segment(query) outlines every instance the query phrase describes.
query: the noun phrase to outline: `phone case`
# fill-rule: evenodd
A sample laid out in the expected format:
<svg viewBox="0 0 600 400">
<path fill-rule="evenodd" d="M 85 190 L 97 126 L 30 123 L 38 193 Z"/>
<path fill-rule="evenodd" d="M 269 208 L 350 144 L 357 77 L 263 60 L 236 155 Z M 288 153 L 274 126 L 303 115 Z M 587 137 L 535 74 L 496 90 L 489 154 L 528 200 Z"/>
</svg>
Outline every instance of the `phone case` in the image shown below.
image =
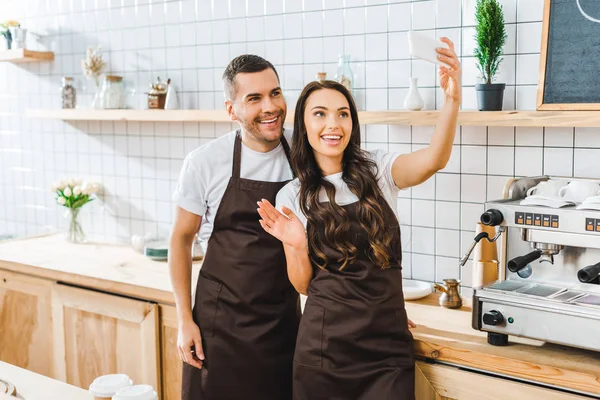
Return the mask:
<svg viewBox="0 0 600 400">
<path fill-rule="evenodd" d="M 441 61 L 437 58 L 438 54 L 435 48 L 442 47 L 449 48 L 447 44 L 436 39 L 421 33 L 413 31 L 408 31 L 409 50 L 411 56 L 431 62 L 436 64 L 440 64 L 449 67 L 449 65 Z"/>
</svg>

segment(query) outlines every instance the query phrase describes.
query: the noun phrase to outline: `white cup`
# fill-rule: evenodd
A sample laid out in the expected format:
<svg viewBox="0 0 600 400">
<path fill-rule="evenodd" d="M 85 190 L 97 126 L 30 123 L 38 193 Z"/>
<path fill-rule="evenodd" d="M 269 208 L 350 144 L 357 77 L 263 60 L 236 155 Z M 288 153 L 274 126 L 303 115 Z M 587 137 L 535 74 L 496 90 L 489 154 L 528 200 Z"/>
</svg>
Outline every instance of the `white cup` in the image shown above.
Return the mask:
<svg viewBox="0 0 600 400">
<path fill-rule="evenodd" d="M 158 396 L 156 392 L 151 385 L 145 385 L 141 384 L 124 388 L 119 390 L 112 398 L 112 400 L 158 400 Z"/>
<path fill-rule="evenodd" d="M 543 181 L 539 183 L 535 186 L 528 189 L 527 196 L 535 195 L 552 196 L 558 196 L 561 189 L 567 185 L 567 182 L 562 180 L 546 180 L 548 181 Z"/>
<path fill-rule="evenodd" d="M 88 391 L 93 395 L 96 400 L 105 399 L 110 399 L 121 389 L 132 386 L 133 384 L 132 380 L 125 374 L 108 374 L 96 378 L 91 384 Z"/>
<path fill-rule="evenodd" d="M 596 182 L 590 181 L 571 181 L 568 185 L 559 190 L 559 196 L 567 200 L 578 202 L 582 202 L 589 197 L 595 196 L 600 194 L 600 184 Z"/>
</svg>

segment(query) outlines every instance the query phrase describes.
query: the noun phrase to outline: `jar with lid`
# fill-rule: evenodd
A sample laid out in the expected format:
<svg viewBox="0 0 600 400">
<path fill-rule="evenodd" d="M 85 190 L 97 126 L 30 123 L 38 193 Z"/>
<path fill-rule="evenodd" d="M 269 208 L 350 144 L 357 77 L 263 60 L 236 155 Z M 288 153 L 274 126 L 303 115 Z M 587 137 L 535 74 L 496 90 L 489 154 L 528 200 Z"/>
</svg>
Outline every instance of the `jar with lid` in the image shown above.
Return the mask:
<svg viewBox="0 0 600 400">
<path fill-rule="evenodd" d="M 121 76 L 117 76 L 107 75 L 104 80 L 100 95 L 100 102 L 101 108 L 106 109 L 120 109 L 124 108 L 125 100 L 124 88 Z"/>
<path fill-rule="evenodd" d="M 334 76 L 335 81 L 339 82 L 344 86 L 352 93 L 353 83 L 353 73 L 350 67 L 350 56 L 346 54 L 339 54 L 338 67 L 335 77 Z"/>
<path fill-rule="evenodd" d="M 73 77 L 63 77 L 62 80 L 61 94 L 62 102 L 62 109 L 74 109 L 76 106 L 76 92 L 75 88 L 73 84 Z"/>
</svg>

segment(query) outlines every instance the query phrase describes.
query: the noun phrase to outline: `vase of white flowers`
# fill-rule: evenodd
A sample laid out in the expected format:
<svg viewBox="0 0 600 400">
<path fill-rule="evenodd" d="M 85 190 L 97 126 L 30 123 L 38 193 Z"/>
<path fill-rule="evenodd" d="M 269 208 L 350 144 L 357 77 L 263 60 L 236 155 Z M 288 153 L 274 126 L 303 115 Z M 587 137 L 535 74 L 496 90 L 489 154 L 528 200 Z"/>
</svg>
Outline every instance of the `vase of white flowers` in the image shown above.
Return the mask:
<svg viewBox="0 0 600 400">
<path fill-rule="evenodd" d="M 57 203 L 67 208 L 65 215 L 69 218 L 69 226 L 66 235 L 67 240 L 74 243 L 81 243 L 85 241 L 85 234 L 82 228 L 79 218 L 80 207 L 95 199 L 91 196 L 98 192 L 100 188 L 99 183 L 85 182 L 79 179 L 71 178 L 69 179 L 63 179 L 55 183 L 51 187 L 51 191 L 57 195 L 56 199 Z"/>
</svg>

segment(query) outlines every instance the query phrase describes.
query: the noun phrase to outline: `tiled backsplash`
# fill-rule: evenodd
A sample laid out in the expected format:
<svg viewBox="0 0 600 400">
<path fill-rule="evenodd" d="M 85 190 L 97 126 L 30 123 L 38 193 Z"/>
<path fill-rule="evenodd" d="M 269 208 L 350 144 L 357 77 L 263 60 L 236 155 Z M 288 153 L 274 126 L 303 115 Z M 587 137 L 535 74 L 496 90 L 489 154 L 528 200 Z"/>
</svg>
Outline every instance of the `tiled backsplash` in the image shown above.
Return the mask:
<svg viewBox="0 0 600 400">
<path fill-rule="evenodd" d="M 355 76 L 355 97 L 362 110 L 402 109 L 411 76 L 417 77 L 428 109 L 439 107 L 442 102 L 434 65 L 409 58 L 406 31 L 413 29 L 450 37 L 462 57 L 464 109 L 476 109 L 475 89 L 478 74 L 473 56 L 474 0 L 379 1 L 375 0 L 184 0 L 180 1 L 108 0 L 3 0 L 0 19 L 15 18 L 30 30 L 29 48 L 53 50 L 57 58 L 51 63 L 22 65 L 0 64 L 0 233 L 31 234 L 67 224 L 49 189 L 50 183 L 65 175 L 100 180 L 105 188 L 104 198 L 85 207 L 85 229 L 95 239 L 125 241 L 133 234 L 149 232 L 166 238 L 174 212 L 170 198 L 185 153 L 231 129 L 231 124 L 198 123 L 68 122 L 25 118 L 25 109 L 58 107 L 61 76 L 77 77 L 79 107 L 90 106 L 93 84 L 82 77 L 80 62 L 88 46 L 102 45 L 112 73 L 125 76 L 129 106 L 143 108 L 149 83 L 158 76 L 172 78 L 184 108 L 220 109 L 222 100 L 220 75 L 231 57 L 247 52 L 263 55 L 276 65 L 291 109 L 302 87 L 320 71 L 335 74 L 339 52 L 350 53 Z M 450 164 L 425 184 L 402 192 L 398 202 L 403 230 L 405 276 L 431 281 L 463 275 L 465 285 L 470 285 L 470 266 L 459 272 L 457 259 L 472 241 L 473 231 L 486 199 L 498 198 L 508 177 L 543 174 L 600 178 L 600 128 L 549 128 L 459 127 Z M 503 0 L 508 38 L 498 80 L 506 83 L 505 109 L 534 109 L 538 75 L 543 0 Z M 427 145 L 434 127 L 370 126 L 364 129 L 365 147 L 407 152 Z"/>
</svg>

